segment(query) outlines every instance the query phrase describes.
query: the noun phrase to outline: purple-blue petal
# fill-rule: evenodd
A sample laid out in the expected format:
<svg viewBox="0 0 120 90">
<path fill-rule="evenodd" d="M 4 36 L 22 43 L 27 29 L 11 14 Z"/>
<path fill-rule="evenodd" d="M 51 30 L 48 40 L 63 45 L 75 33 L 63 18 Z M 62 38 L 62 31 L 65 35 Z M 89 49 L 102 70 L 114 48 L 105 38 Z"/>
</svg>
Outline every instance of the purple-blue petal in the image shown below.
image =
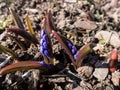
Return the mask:
<svg viewBox="0 0 120 90">
<path fill-rule="evenodd" d="M 47 38 L 48 39 L 47 35 L 43 35 L 42 39 L 47 42 Z"/>
<path fill-rule="evenodd" d="M 50 54 L 48 50 L 44 50 L 44 55 L 49 58 L 50 56 Z"/>
<path fill-rule="evenodd" d="M 67 42 L 67 46 L 69 47 L 70 50 L 72 47 L 72 43 L 70 41 L 66 41 Z"/>
<path fill-rule="evenodd" d="M 75 54 L 77 51 L 76 47 L 73 45 L 72 48 L 72 54 Z"/>
<path fill-rule="evenodd" d="M 49 68 L 50 66 L 49 62 L 47 65 L 44 61 L 41 61 L 40 64 L 42 64 L 44 66 Z"/>
<path fill-rule="evenodd" d="M 73 49 L 71 50 L 73 55 L 77 52 L 75 51 L 77 50 Z"/>
<path fill-rule="evenodd" d="M 76 60 L 78 56 L 78 51 L 74 56 L 75 61 Z"/>
<path fill-rule="evenodd" d="M 44 51 L 43 47 L 40 47 L 40 51 L 43 55 L 44 53 Z"/>
<path fill-rule="evenodd" d="M 40 41 L 40 45 L 43 45 L 44 40 L 42 38 Z"/>
<path fill-rule="evenodd" d="M 41 34 L 40 32 L 41 38 L 44 34 L 45 36 L 45 30 L 41 30 Z"/>
<path fill-rule="evenodd" d="M 74 58 L 75 61 L 77 59 L 77 55 L 75 53 Z"/>
<path fill-rule="evenodd" d="M 48 49 L 48 45 L 47 42 L 43 42 L 42 46 L 44 49 Z"/>
</svg>

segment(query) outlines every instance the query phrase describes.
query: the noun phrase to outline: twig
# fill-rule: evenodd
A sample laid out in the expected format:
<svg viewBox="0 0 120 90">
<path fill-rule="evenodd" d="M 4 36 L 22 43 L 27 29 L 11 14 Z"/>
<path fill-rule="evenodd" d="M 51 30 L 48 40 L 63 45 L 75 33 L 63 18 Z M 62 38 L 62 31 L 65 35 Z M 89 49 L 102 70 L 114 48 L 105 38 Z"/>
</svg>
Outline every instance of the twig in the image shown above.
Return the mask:
<svg viewBox="0 0 120 90">
<path fill-rule="evenodd" d="M 80 82 L 81 80 L 81 79 L 69 70 L 67 70 L 66 69 L 65 74 L 67 74 L 68 77 L 72 79 Z"/>
<path fill-rule="evenodd" d="M 1 64 L 0 62 L 0 68 L 4 67 L 10 60 L 11 56 L 8 56 L 5 61 L 4 60 Z"/>
<path fill-rule="evenodd" d="M 22 80 L 19 80 L 12 84 L 10 86 L 9 90 L 13 90 L 13 88 L 15 85 L 19 85 L 20 84 L 27 78 L 31 75 L 32 70 L 29 70 L 29 71 L 23 74 L 22 76 Z"/>
</svg>

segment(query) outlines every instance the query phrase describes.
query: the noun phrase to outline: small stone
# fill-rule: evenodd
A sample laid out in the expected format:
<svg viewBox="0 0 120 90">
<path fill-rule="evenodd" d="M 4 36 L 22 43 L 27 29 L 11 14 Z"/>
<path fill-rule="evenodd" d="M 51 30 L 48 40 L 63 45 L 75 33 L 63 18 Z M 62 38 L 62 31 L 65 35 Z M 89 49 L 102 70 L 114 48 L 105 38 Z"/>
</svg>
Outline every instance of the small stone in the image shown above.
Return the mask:
<svg viewBox="0 0 120 90">
<path fill-rule="evenodd" d="M 108 71 L 108 67 L 107 64 L 102 64 L 102 66 L 98 67 L 96 67 L 94 73 L 93 71 L 93 76 L 97 78 L 99 81 L 103 80 L 107 77 L 109 69 Z"/>
<path fill-rule="evenodd" d="M 98 84 L 94 86 L 92 90 L 117 90 L 115 89 L 114 89 L 113 85 L 109 83 L 109 84 L 104 83 L 106 82 L 100 82 L 102 83 L 98 83 Z"/>
<path fill-rule="evenodd" d="M 109 86 L 106 86 L 106 90 L 113 90 L 113 88 Z"/>
<path fill-rule="evenodd" d="M 76 3 L 78 1 L 76 0 L 63 0 L 66 2 L 72 3 Z"/>
<path fill-rule="evenodd" d="M 36 6 L 36 2 L 34 1 L 33 0 L 30 4 L 31 9 L 32 8 L 35 8 Z"/>
<path fill-rule="evenodd" d="M 39 12 L 39 10 L 30 8 L 25 8 L 25 12 L 26 10 L 27 12 L 35 14 Z"/>
<path fill-rule="evenodd" d="M 109 43 L 115 47 L 120 47 L 120 41 L 119 34 L 117 32 L 113 31 L 112 32 L 106 31 L 102 31 L 102 30 L 98 32 L 97 32 L 95 36 L 95 38 L 98 38 L 98 40 L 103 41 L 103 39 L 105 43 Z M 102 44 L 102 43 L 101 42 L 101 44 Z"/>
<path fill-rule="evenodd" d="M 93 90 L 92 85 L 90 83 L 83 81 L 81 81 L 80 83 L 80 87 L 81 85 L 84 89 L 82 90 Z"/>
<path fill-rule="evenodd" d="M 7 5 L 5 4 L 7 3 L 3 2 L 1 3 L 0 4 L 0 8 L 3 8 Z"/>
<path fill-rule="evenodd" d="M 120 84 L 120 72 L 116 71 L 113 73 L 112 72 L 112 76 L 111 80 L 115 86 L 119 86 Z"/>
<path fill-rule="evenodd" d="M 64 10 L 60 10 L 62 11 L 60 12 L 58 18 L 59 20 L 64 19 L 65 19 L 65 14 Z"/>
<path fill-rule="evenodd" d="M 40 52 L 37 52 L 34 57 L 35 58 L 39 58 L 40 56 Z"/>
<path fill-rule="evenodd" d="M 60 21 L 57 25 L 57 27 L 61 28 L 60 29 L 64 28 L 66 23 L 65 22 L 64 20 L 60 20 Z"/>
<path fill-rule="evenodd" d="M 87 78 L 89 78 L 93 71 L 93 67 L 89 66 L 83 66 L 81 67 L 80 67 L 77 69 L 78 75 L 79 76 L 86 79 Z"/>
<path fill-rule="evenodd" d="M 90 30 L 96 29 L 97 27 L 97 26 L 94 22 L 90 21 L 83 21 L 77 20 L 74 24 L 74 26 L 80 28 Z"/>
<path fill-rule="evenodd" d="M 76 87 L 71 90 L 83 90 L 83 88 L 79 86 Z"/>
</svg>

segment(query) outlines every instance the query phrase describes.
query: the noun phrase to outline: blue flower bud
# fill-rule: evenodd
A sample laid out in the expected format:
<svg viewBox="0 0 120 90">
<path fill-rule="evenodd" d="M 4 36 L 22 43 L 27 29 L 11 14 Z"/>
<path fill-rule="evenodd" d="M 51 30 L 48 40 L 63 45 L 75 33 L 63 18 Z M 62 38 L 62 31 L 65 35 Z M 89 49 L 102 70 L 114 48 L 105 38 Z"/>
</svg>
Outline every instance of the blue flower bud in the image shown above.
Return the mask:
<svg viewBox="0 0 120 90">
<path fill-rule="evenodd" d="M 74 59 L 76 60 L 78 56 L 78 51 L 75 55 L 74 53 Z"/>
<path fill-rule="evenodd" d="M 69 48 L 70 49 L 72 49 L 72 43 L 69 42 L 71 41 L 66 41 Z"/>
<path fill-rule="evenodd" d="M 72 48 L 72 52 L 74 55 L 77 51 L 76 47 L 73 45 Z"/>
<path fill-rule="evenodd" d="M 77 48 L 68 40 L 67 39 L 66 43 L 71 52 L 74 57 L 75 61 L 76 59 L 77 56 L 75 55 L 77 51 Z"/>
<path fill-rule="evenodd" d="M 51 47 L 50 43 L 49 38 L 47 35 L 46 31 L 45 30 L 41 30 L 41 34 L 39 35 L 41 35 L 40 46 L 40 50 L 41 54 L 47 58 L 48 62 L 51 62 L 48 60 L 51 60 L 52 55 L 51 52 Z M 45 62 L 41 62 L 42 64 L 47 65 Z M 49 63 L 49 64 L 50 64 L 51 63 Z"/>
</svg>

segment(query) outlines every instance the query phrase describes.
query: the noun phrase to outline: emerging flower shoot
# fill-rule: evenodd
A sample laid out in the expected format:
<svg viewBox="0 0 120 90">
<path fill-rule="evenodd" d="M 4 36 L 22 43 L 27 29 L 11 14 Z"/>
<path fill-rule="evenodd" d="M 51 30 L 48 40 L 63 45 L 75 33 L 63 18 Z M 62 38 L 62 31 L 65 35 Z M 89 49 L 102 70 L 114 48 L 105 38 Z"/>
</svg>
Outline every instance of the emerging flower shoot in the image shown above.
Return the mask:
<svg viewBox="0 0 120 90">
<path fill-rule="evenodd" d="M 109 59 L 109 69 L 111 73 L 115 72 L 116 70 L 118 59 L 118 51 L 119 50 L 115 49 L 111 52 Z"/>
<path fill-rule="evenodd" d="M 41 36 L 40 45 L 40 51 L 44 58 L 45 63 L 48 64 L 54 64 L 53 58 L 52 51 L 51 43 L 49 37 L 48 38 L 46 30 L 41 30 L 40 38 Z"/>
</svg>

